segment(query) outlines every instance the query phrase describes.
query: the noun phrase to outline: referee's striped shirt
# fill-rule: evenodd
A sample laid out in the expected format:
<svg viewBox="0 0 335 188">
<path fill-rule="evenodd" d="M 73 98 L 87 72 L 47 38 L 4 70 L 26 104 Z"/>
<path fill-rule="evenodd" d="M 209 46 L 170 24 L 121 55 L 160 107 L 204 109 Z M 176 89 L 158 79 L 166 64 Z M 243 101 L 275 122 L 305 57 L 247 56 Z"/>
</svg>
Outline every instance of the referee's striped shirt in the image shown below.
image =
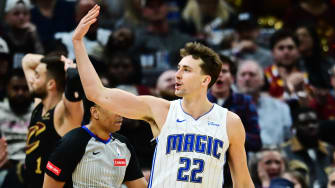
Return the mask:
<svg viewBox="0 0 335 188">
<path fill-rule="evenodd" d="M 133 149 L 126 138 L 118 134 L 113 133 L 108 140 L 102 140 L 92 133 L 87 127 L 84 126 L 79 128 L 74 129 L 64 136 L 55 150 L 52 154 L 46 166 L 46 173 L 58 181 L 66 182 L 66 187 L 99 187 L 103 188 L 120 187 L 123 182 L 135 180 L 143 177 Z"/>
</svg>

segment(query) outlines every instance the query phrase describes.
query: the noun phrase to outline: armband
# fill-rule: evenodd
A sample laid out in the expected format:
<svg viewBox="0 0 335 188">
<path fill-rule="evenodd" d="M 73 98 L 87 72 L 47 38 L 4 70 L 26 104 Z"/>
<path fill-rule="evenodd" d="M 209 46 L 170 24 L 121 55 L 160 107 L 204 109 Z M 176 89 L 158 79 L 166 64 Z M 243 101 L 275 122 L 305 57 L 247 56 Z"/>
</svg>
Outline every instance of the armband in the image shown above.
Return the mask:
<svg viewBox="0 0 335 188">
<path fill-rule="evenodd" d="M 78 72 L 76 68 L 68 68 L 66 74 L 66 78 L 65 95 L 66 99 L 72 102 L 76 102 L 81 101 L 84 95 L 83 87 L 82 86 Z"/>
</svg>

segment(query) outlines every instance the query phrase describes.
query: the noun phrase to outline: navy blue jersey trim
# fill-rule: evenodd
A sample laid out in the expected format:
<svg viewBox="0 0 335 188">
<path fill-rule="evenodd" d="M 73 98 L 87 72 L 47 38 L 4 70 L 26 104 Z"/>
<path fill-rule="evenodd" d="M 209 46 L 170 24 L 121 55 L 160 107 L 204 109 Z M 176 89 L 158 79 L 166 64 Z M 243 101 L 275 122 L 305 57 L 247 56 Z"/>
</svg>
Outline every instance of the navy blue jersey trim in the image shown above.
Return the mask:
<svg viewBox="0 0 335 188">
<path fill-rule="evenodd" d="M 95 135 L 94 133 L 89 130 L 86 126 L 83 126 L 81 127 L 85 130 L 93 137 L 97 140 L 105 144 L 109 143 L 109 141 L 110 141 L 112 136 L 109 136 L 111 137 L 107 140 L 104 140 Z"/>
</svg>

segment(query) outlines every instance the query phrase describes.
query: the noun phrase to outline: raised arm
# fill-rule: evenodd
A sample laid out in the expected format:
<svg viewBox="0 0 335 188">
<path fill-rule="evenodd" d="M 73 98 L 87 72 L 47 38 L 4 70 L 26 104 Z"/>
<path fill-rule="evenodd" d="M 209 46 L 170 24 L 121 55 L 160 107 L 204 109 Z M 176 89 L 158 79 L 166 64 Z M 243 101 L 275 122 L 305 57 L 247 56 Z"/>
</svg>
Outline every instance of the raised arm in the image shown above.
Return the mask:
<svg viewBox="0 0 335 188">
<path fill-rule="evenodd" d="M 43 55 L 37 54 L 28 54 L 24 56 L 22 60 L 22 66 L 27 82 L 29 90 L 30 91 L 32 91 L 32 83 L 35 76 L 35 71 L 36 67 L 40 64 L 40 62 L 43 57 Z"/>
<path fill-rule="evenodd" d="M 150 119 L 154 120 L 158 126 L 162 125 L 166 117 L 169 105 L 169 102 L 165 100 L 149 96 L 136 96 L 128 92 L 113 88 L 114 89 L 105 88 L 101 82 L 92 64 L 89 59 L 82 39 L 89 29 L 90 25 L 96 22 L 100 7 L 96 4 L 79 23 L 73 35 L 73 43 L 78 69 L 83 87 L 87 98 L 106 109 L 110 110 L 122 116 L 133 119 L 141 119 L 145 120 Z M 163 117 L 165 118 L 158 118 Z"/>
<path fill-rule="evenodd" d="M 58 133 L 63 136 L 67 132 L 72 129 L 80 126 L 83 118 L 84 113 L 84 109 L 82 101 L 83 95 L 84 95 L 81 86 L 79 75 L 75 65 L 72 60 L 65 58 L 63 55 L 60 60 L 64 62 L 64 69 L 66 73 L 66 84 L 64 93 L 60 102 L 56 107 L 55 111 L 56 121 L 58 121 L 57 126 L 59 123 L 60 127 L 58 130 Z"/>
<path fill-rule="evenodd" d="M 35 78 L 35 70 L 37 66 L 41 63 L 41 59 L 45 56 L 38 54 L 28 54 L 24 56 L 22 60 L 22 66 L 27 82 L 30 93 L 33 89 L 32 86 L 33 81 Z M 34 106 L 35 106 L 42 101 L 41 100 L 37 98 L 35 98 L 34 101 Z"/>
<path fill-rule="evenodd" d="M 233 182 L 233 188 L 254 188 L 254 185 L 251 179 L 247 166 L 247 161 L 246 154 L 244 146 L 245 140 L 245 131 L 242 123 L 239 117 L 235 114 L 231 112 L 228 112 L 227 121 L 227 129 L 229 140 L 230 146 L 229 144 L 228 155 L 229 155 L 228 160 Z"/>
</svg>

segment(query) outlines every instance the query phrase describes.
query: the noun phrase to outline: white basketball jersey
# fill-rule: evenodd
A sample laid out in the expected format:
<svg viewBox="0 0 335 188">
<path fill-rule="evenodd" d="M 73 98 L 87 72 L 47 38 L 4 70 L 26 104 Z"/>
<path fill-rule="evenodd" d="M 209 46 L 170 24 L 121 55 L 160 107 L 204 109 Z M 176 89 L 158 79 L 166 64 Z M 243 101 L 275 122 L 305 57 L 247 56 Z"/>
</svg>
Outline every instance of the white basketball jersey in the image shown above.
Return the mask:
<svg viewBox="0 0 335 188">
<path fill-rule="evenodd" d="M 183 111 L 181 104 L 182 100 L 176 100 L 171 102 L 166 121 L 157 139 L 157 145 L 154 155 L 151 174 L 148 188 L 222 188 L 223 182 L 223 169 L 226 159 L 226 152 L 229 146 L 229 142 L 227 134 L 226 125 L 227 110 L 218 105 L 214 104 L 211 110 L 197 119 L 195 119 Z"/>
</svg>

